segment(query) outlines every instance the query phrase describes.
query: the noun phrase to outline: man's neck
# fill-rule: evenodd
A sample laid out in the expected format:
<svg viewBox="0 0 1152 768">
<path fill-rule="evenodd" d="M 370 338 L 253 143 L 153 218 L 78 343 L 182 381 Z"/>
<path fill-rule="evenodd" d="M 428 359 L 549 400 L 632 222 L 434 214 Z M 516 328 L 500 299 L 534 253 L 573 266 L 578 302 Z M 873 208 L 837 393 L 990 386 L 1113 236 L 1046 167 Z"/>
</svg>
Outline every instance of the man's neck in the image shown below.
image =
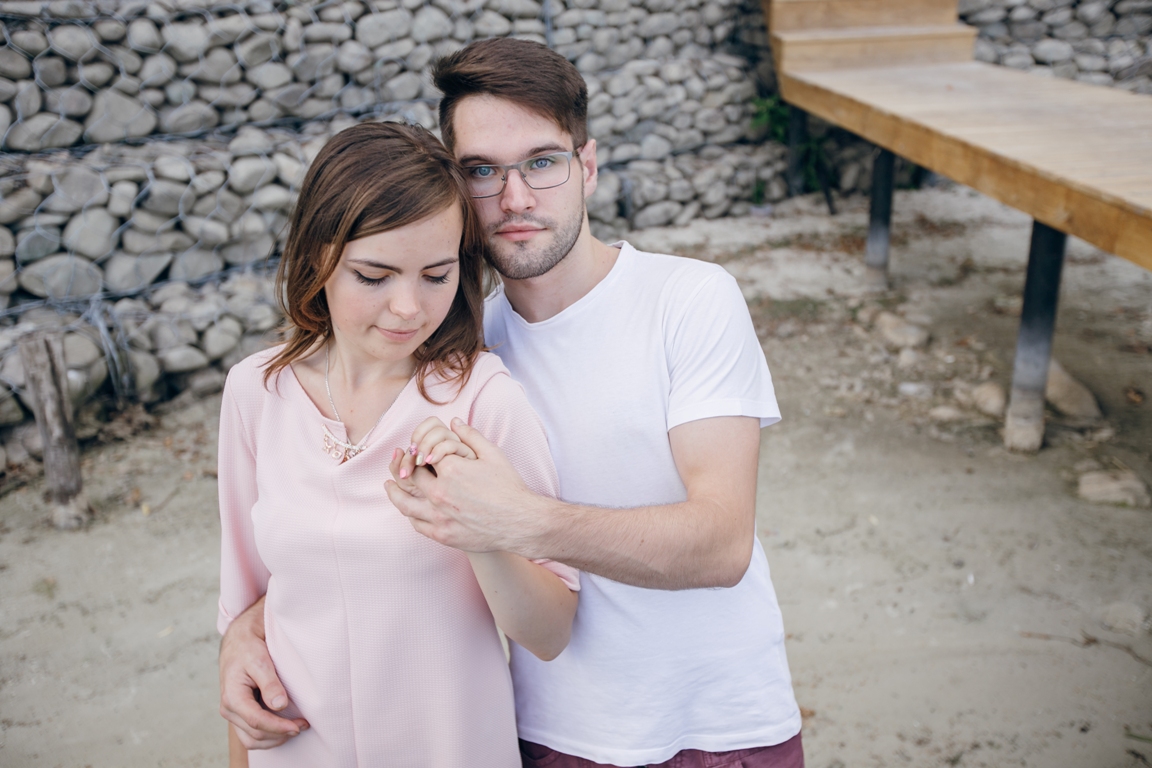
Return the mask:
<svg viewBox="0 0 1152 768">
<path fill-rule="evenodd" d="M 591 234 L 586 217 L 581 233 L 569 254 L 547 273 L 538 277 L 521 280 L 504 279 L 504 292 L 513 309 L 529 323 L 538 323 L 555 316 L 584 297 L 611 272 L 620 251 L 596 239 Z"/>
</svg>

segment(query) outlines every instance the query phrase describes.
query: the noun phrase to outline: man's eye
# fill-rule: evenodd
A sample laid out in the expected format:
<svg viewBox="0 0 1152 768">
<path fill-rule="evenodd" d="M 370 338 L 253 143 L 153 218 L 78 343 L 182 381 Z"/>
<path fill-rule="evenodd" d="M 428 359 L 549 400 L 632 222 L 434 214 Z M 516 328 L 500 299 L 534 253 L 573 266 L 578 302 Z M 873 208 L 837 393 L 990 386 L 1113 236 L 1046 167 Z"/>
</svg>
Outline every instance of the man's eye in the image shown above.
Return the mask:
<svg viewBox="0 0 1152 768">
<path fill-rule="evenodd" d="M 556 163 L 557 161 L 555 156 L 550 155 L 536 158 L 529 161 L 531 170 L 540 170 L 545 169 Z"/>
<path fill-rule="evenodd" d="M 482 179 L 490 178 L 496 174 L 496 169 L 491 166 L 472 166 L 467 169 L 470 175 L 475 178 Z"/>
</svg>

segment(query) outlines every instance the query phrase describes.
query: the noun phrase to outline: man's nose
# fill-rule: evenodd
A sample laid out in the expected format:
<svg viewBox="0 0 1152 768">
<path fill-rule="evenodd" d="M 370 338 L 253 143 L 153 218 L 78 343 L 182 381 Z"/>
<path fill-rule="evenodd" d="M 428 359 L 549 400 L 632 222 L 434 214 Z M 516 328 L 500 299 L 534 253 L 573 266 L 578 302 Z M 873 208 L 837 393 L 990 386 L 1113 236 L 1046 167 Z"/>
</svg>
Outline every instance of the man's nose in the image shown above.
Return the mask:
<svg viewBox="0 0 1152 768">
<path fill-rule="evenodd" d="M 500 197 L 500 207 L 505 212 L 518 212 L 533 209 L 535 204 L 533 191 L 527 184 L 522 174 L 517 169 L 509 169 L 507 173 L 505 185 Z"/>
</svg>

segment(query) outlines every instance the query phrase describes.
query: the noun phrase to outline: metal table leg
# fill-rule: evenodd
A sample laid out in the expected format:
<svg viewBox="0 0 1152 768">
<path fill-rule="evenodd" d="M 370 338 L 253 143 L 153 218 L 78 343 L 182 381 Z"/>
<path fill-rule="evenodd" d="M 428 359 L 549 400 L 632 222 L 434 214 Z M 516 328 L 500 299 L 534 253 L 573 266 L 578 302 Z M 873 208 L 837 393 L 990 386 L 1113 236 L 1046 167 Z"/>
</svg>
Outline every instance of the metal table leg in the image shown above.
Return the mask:
<svg viewBox="0 0 1152 768">
<path fill-rule="evenodd" d="M 1067 235 L 1038 221 L 1034 221 L 1014 366 L 1012 386 L 1004 433 L 1005 445 L 1011 450 L 1033 452 L 1039 450 L 1043 441 L 1045 392 Z"/>
<path fill-rule="evenodd" d="M 865 257 L 866 271 L 865 279 L 869 290 L 884 291 L 889 288 L 888 269 L 892 205 L 893 199 L 895 154 L 881 147 L 874 160 L 872 175 L 870 209 L 870 218 Z"/>
</svg>

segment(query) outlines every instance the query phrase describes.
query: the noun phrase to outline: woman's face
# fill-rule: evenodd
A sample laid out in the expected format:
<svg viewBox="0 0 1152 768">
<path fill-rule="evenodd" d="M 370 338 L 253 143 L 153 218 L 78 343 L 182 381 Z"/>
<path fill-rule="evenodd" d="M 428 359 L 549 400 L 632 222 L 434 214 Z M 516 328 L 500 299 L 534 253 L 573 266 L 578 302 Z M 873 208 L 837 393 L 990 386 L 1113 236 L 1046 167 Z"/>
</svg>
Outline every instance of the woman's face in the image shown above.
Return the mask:
<svg viewBox="0 0 1152 768">
<path fill-rule="evenodd" d="M 354 240 L 346 244 L 335 270 L 326 283 L 325 290 L 337 344 L 351 351 L 382 361 L 398 361 L 411 356 L 443 322 L 453 302 L 459 283 L 459 249 L 463 227 L 463 217 L 458 205 L 452 205 L 442 211 L 414 224 Z"/>
</svg>

